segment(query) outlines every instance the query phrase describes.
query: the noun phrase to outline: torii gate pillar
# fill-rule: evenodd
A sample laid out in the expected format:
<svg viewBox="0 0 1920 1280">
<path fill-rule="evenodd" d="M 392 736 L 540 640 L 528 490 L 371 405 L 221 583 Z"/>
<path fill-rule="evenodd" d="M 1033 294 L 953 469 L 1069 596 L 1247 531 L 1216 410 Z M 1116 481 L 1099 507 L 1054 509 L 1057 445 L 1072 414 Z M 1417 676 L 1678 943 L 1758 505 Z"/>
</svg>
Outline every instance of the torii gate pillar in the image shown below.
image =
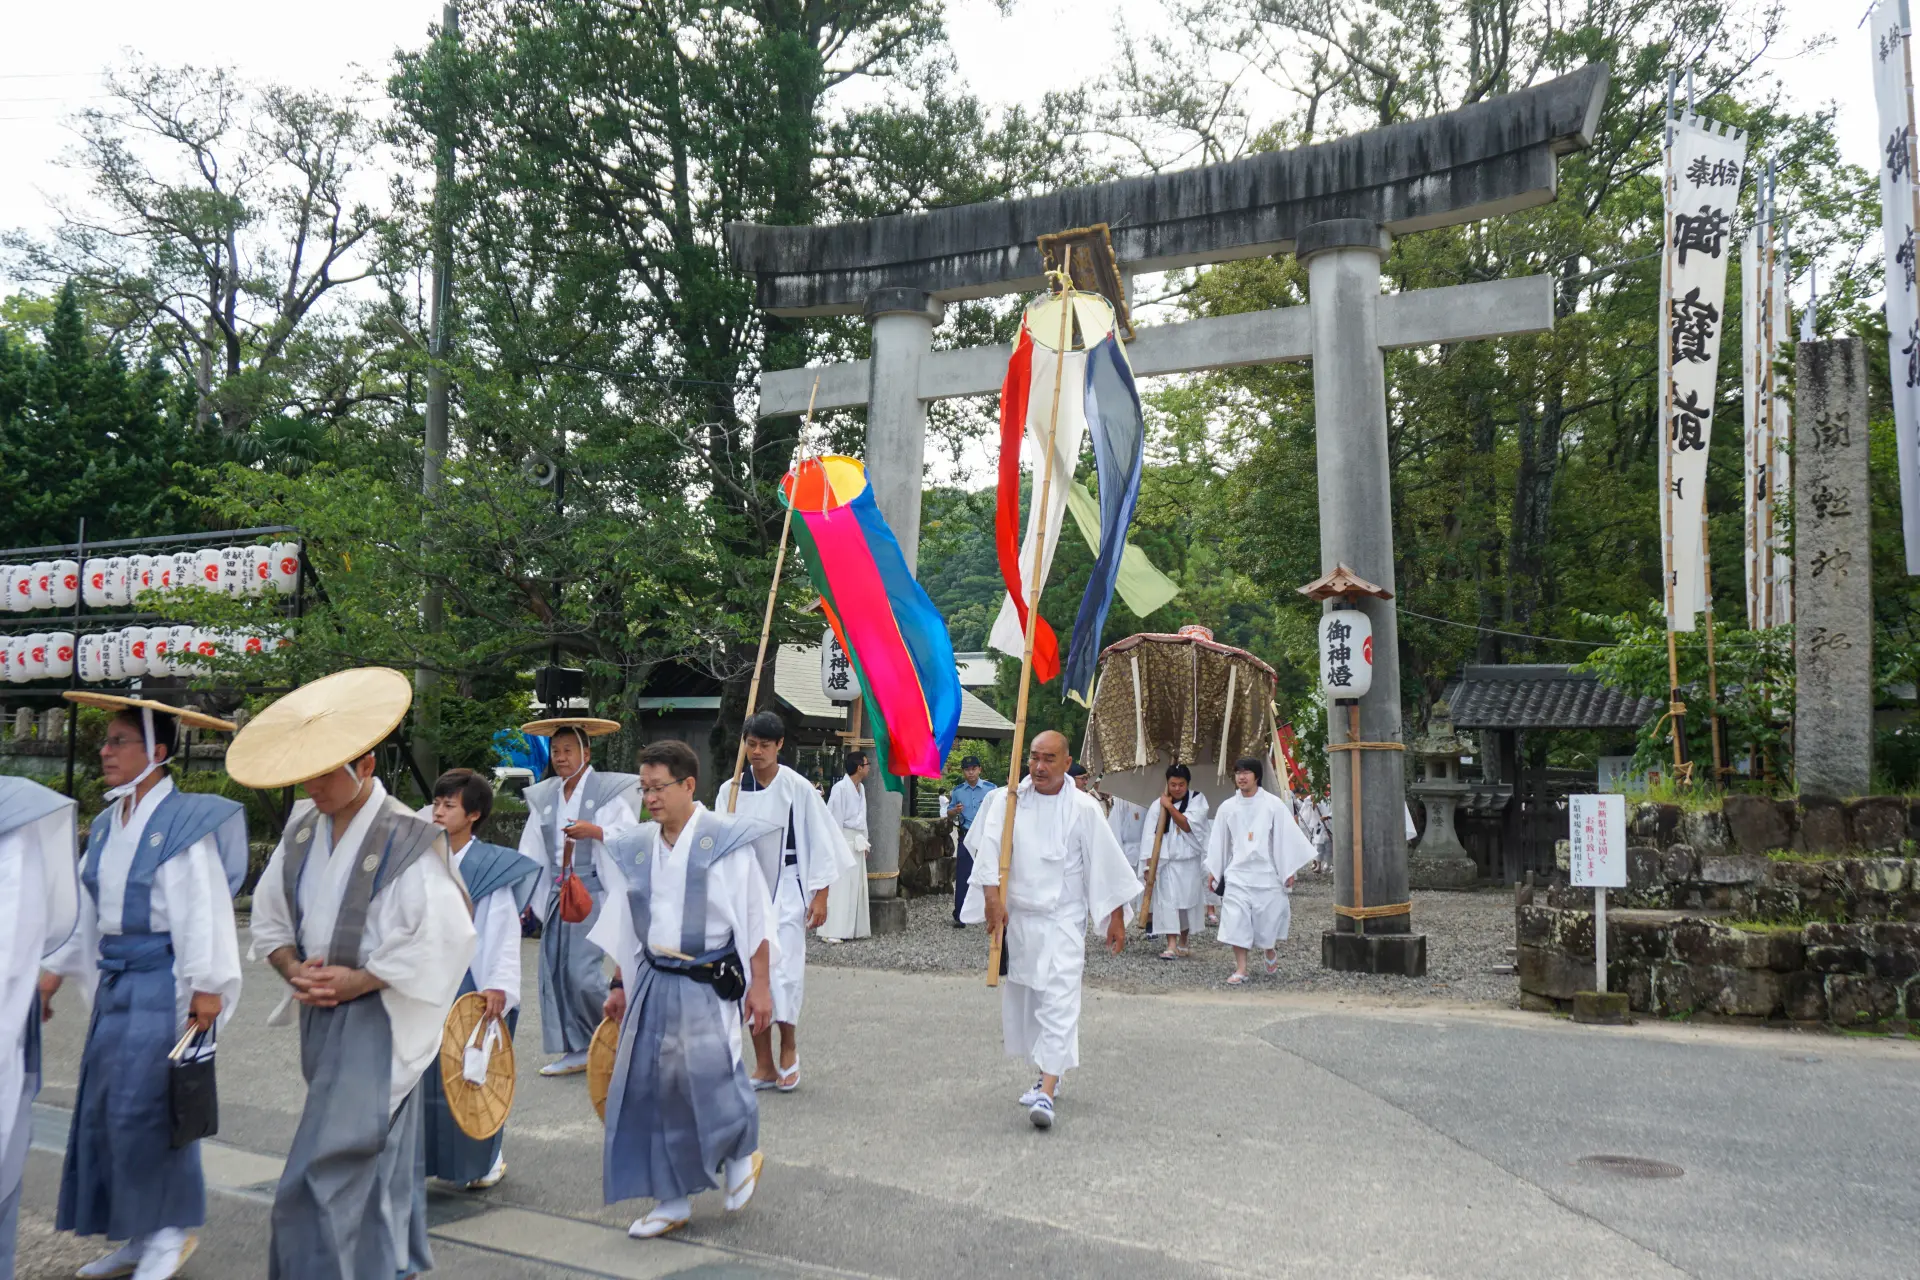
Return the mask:
<svg viewBox="0 0 1920 1280">
<path fill-rule="evenodd" d="M 1308 271 L 1322 572 L 1345 563 L 1359 576 L 1394 592 L 1395 582 L 1384 365 L 1378 319 L 1382 263 L 1392 239 L 1378 224 L 1366 219 L 1333 219 L 1302 228 L 1294 252 Z M 1372 905 L 1404 904 L 1410 900 L 1404 827 L 1404 756 L 1400 751 L 1355 751 L 1362 773 L 1363 902 Z M 1336 915 L 1334 929 L 1323 934 L 1323 965 L 1329 969 L 1419 976 L 1426 971 L 1425 936 L 1412 933 L 1409 913 L 1365 920 Z M 1371 690 L 1359 700 L 1361 741 L 1401 742 L 1397 612 L 1393 599 L 1355 597 L 1371 622 L 1374 657 Z M 1342 760 L 1331 769 L 1337 852 L 1350 848 L 1352 771 Z M 1335 856 L 1335 901 L 1346 906 L 1355 903 L 1352 858 Z M 1348 741 L 1348 719 L 1329 708 L 1328 731 L 1331 742 Z"/>
</svg>

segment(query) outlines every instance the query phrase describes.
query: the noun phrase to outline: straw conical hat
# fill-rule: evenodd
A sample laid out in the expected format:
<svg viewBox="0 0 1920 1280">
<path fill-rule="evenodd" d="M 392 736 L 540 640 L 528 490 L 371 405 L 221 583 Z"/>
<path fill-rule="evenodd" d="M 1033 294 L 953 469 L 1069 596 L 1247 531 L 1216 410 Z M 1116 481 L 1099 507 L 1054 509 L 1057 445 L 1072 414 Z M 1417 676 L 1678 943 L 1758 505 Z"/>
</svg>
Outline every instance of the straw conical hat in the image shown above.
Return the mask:
<svg viewBox="0 0 1920 1280">
<path fill-rule="evenodd" d="M 606 1104 L 617 1059 L 620 1025 L 610 1019 L 603 1019 L 592 1037 L 588 1051 L 587 1084 L 589 1098 L 600 1118 L 605 1121 Z"/>
<path fill-rule="evenodd" d="M 521 731 L 531 736 L 550 737 L 561 730 L 578 729 L 590 738 L 598 738 L 618 732 L 622 726 L 617 721 L 594 717 L 559 717 L 534 721 L 521 726 Z"/>
<path fill-rule="evenodd" d="M 470 992 L 456 999 L 446 1019 L 439 1056 L 439 1068 L 443 1092 L 452 1118 L 466 1136 L 483 1141 L 492 1137 L 504 1125 L 512 1106 L 517 1075 L 512 1042 L 502 1022 L 500 1036 L 489 1057 L 485 1084 L 477 1086 L 470 1083 L 464 1075 L 464 1055 L 468 1043 L 485 1018 L 486 998 L 478 992 Z M 480 1031 L 480 1044 L 486 1043 L 488 1032 Z"/>
<path fill-rule="evenodd" d="M 238 728 L 234 723 L 191 709 L 176 707 L 150 699 L 117 695 L 84 690 L 67 690 L 61 695 L 70 702 L 115 711 L 126 709 L 149 710 L 174 717 L 185 727 L 233 732 Z"/>
<path fill-rule="evenodd" d="M 403 719 L 412 701 L 412 684 L 404 674 L 389 668 L 369 667 L 338 672 L 297 688 L 263 710 L 239 731 L 227 750 L 226 767 L 231 779 L 255 790 L 289 786 L 333 771 L 380 745 Z"/>
</svg>

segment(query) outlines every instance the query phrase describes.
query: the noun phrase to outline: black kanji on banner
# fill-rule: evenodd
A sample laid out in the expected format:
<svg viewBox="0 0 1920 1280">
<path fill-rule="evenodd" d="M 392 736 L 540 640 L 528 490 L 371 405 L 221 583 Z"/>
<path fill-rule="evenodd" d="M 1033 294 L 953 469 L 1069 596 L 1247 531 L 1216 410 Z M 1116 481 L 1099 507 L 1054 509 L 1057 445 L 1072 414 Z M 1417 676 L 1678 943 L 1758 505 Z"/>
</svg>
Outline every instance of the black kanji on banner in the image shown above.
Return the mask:
<svg viewBox="0 0 1920 1280">
<path fill-rule="evenodd" d="M 1730 215 L 1703 204 L 1698 215 L 1692 216 L 1681 214 L 1675 214 L 1675 244 L 1679 264 L 1685 265 L 1689 250 L 1700 252 L 1719 260 L 1730 229 Z"/>
</svg>

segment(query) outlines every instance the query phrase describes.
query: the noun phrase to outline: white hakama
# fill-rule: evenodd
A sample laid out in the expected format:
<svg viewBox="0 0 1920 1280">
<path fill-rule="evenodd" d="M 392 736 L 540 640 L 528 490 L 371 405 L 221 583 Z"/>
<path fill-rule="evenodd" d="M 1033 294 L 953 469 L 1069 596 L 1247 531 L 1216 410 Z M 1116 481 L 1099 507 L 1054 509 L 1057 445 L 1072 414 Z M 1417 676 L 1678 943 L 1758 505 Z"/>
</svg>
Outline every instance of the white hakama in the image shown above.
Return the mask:
<svg viewBox="0 0 1920 1280">
<path fill-rule="evenodd" d="M 829 812 L 837 823 L 853 860 L 843 868 L 841 876 L 829 887 L 827 916 L 819 931 L 823 938 L 840 941 L 871 936 L 866 860 L 870 845 L 864 788 L 844 775 L 833 787 L 827 802 Z"/>
<path fill-rule="evenodd" d="M 1226 883 L 1217 937 L 1222 944 L 1248 949 L 1268 950 L 1289 936 L 1290 904 L 1286 884 L 1315 857 L 1313 847 L 1298 827 L 1285 801 L 1272 793 L 1257 789 L 1251 798 L 1237 793 L 1225 800 L 1213 817 L 1206 861 L 1207 874 L 1216 881 L 1224 870 Z"/>
<path fill-rule="evenodd" d="M 750 769 L 744 770 L 735 814 L 760 820 L 777 830 L 753 843 L 764 875 L 768 879 L 775 924 L 776 961 L 770 978 L 776 1022 L 792 1026 L 798 1023 L 804 997 L 807 915 L 814 894 L 833 885 L 854 860 L 838 824 L 813 786 L 797 772 L 781 764 L 773 782 L 763 789 Z M 726 817 L 735 780 L 722 782 L 714 803 L 714 812 Z"/>
<path fill-rule="evenodd" d="M 1209 805 L 1203 793 L 1190 788 L 1184 813 L 1191 829 L 1184 832 L 1170 818 L 1160 842 L 1158 870 L 1154 881 L 1150 933 L 1160 936 L 1176 936 L 1184 932 L 1196 932 L 1204 926 L 1203 912 L 1208 896 L 1204 857 L 1209 827 Z M 1138 863 L 1143 877 L 1151 863 L 1155 836 L 1160 820 L 1166 816 L 1157 799 L 1147 811 L 1138 846 Z"/>
<path fill-rule="evenodd" d="M 1089 919 L 1102 930 L 1116 908 L 1131 919 L 1129 904 L 1142 889 L 1096 800 L 1068 784 L 1052 796 L 1038 793 L 1029 779 L 1021 783 L 1015 814 L 1014 849 L 1007 891 L 1006 978 L 1002 985 L 1003 1042 L 1008 1056 L 1027 1059 L 1043 1074 L 1058 1076 L 1079 1064 L 1077 1036 Z M 985 922 L 984 886 L 999 884 L 1000 843 L 1006 792 L 1000 788 L 984 801 L 970 830 L 975 857 L 968 892 L 960 915 L 964 923 Z"/>
</svg>

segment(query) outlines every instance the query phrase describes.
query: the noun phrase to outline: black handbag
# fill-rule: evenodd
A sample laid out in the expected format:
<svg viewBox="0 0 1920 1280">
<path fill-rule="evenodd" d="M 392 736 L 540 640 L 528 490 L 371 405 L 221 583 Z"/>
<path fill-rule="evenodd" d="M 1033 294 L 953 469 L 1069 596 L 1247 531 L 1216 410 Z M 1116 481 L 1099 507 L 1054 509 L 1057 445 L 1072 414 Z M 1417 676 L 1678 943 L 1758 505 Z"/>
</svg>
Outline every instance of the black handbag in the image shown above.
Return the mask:
<svg viewBox="0 0 1920 1280">
<path fill-rule="evenodd" d="M 178 1149 L 218 1133 L 218 1103 L 216 1082 L 214 1033 L 210 1030 L 203 1032 L 191 1026 L 169 1055 L 168 1096 L 171 1148 Z"/>
</svg>

